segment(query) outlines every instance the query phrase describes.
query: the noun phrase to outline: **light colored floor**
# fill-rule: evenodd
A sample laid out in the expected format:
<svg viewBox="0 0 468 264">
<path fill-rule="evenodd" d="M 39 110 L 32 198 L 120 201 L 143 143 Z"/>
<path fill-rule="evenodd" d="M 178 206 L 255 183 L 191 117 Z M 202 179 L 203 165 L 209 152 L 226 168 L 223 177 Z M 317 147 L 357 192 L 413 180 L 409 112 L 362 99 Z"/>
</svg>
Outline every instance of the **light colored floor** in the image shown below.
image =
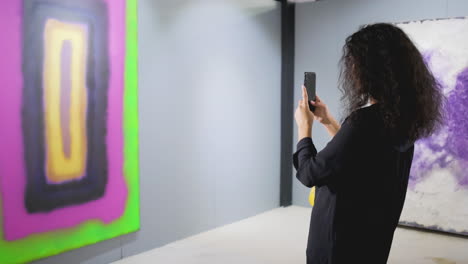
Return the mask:
<svg viewBox="0 0 468 264">
<path fill-rule="evenodd" d="M 237 263 L 248 264 L 305 264 L 305 249 L 311 208 L 291 206 L 292 207 L 280 208 L 228 225 L 179 241 L 174 242 L 165 246 L 116 262 L 116 264 L 150 263 L 177 264 L 232 264 Z M 398 228 L 395 234 L 393 245 L 388 263 L 395 264 L 468 264 L 468 239 L 431 233 Z"/>
</svg>

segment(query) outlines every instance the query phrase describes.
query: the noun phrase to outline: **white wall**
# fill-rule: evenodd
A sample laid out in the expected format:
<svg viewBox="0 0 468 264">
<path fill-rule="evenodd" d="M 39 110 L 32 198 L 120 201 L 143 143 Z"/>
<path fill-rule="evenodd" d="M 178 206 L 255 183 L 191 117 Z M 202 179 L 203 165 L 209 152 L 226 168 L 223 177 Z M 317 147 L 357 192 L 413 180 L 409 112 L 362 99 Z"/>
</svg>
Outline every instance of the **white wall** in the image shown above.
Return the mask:
<svg viewBox="0 0 468 264">
<path fill-rule="evenodd" d="M 468 16 L 468 1 L 464 0 L 375 0 L 325 0 L 321 2 L 296 5 L 296 48 L 295 71 L 295 102 L 301 97 L 300 88 L 303 78 L 303 71 L 317 71 L 317 93 L 328 105 L 333 114 L 340 117 L 341 111 L 339 100 L 341 96 L 337 88 L 338 74 L 338 62 L 341 55 L 341 49 L 347 36 L 356 31 L 360 25 L 378 22 L 399 22 L 424 19 L 463 16 Z M 295 178 L 295 171 L 293 171 L 293 204 L 307 206 L 309 189 L 300 184 Z M 313 137 L 318 149 L 322 149 L 330 139 L 326 131 L 320 124 L 316 123 L 313 128 Z M 295 135 L 294 146 L 297 142 L 297 131 L 295 127 Z M 355 177 L 360 175 L 349 175 Z"/>
<path fill-rule="evenodd" d="M 42 263 L 106 263 L 139 253 L 200 232 L 245 218 L 279 206 L 280 122 L 281 25 L 279 5 L 271 0 L 139 0 L 139 100 L 140 148 L 141 230 L 135 234 L 107 241 L 37 262 Z"/>
</svg>

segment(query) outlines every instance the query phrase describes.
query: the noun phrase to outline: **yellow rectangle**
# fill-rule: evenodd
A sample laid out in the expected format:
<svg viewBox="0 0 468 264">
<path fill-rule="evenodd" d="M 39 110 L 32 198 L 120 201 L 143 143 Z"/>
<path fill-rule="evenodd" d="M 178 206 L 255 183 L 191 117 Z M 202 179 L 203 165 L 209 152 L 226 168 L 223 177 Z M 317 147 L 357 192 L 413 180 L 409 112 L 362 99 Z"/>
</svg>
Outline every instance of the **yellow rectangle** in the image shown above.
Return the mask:
<svg viewBox="0 0 468 264">
<path fill-rule="evenodd" d="M 87 100 L 86 77 L 87 43 L 88 35 L 86 27 L 82 25 L 62 22 L 55 19 L 50 19 L 46 21 L 44 37 L 44 99 L 46 147 L 46 167 L 47 177 L 50 182 L 58 183 L 78 178 L 84 175 L 86 168 L 87 138 L 86 131 L 86 116 Z M 68 40 L 71 44 L 70 76 L 71 83 L 69 115 L 70 153 L 67 157 L 64 151 L 64 138 L 62 133 L 61 114 L 61 79 L 62 75 L 61 62 L 61 57 L 63 45 Z"/>
</svg>

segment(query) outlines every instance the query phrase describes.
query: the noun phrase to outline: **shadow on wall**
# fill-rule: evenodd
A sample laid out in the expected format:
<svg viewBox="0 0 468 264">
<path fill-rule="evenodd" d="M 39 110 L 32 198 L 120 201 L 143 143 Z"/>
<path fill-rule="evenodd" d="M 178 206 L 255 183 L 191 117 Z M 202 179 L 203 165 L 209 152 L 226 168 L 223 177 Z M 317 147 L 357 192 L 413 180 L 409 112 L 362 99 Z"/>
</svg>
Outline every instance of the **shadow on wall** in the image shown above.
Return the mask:
<svg viewBox="0 0 468 264">
<path fill-rule="evenodd" d="M 148 2 L 147 6 L 150 6 L 154 14 L 153 19 L 158 20 L 152 24 L 160 25 L 162 29 L 168 30 L 172 26 L 178 23 L 178 18 L 183 15 L 184 17 L 188 15 L 207 11 L 207 15 L 213 17 L 213 23 L 205 25 L 217 27 L 217 30 L 227 30 L 218 24 L 219 20 L 215 19 L 217 15 L 216 13 L 211 13 L 207 10 L 211 11 L 219 9 L 218 12 L 223 14 L 223 24 L 226 25 L 226 22 L 232 22 L 235 26 L 236 22 L 235 19 L 244 19 L 246 18 L 245 14 L 248 14 L 260 21 L 259 26 L 263 26 L 261 33 L 262 32 L 268 33 L 267 36 L 274 36 L 275 32 L 273 32 L 271 27 L 266 24 L 269 20 L 264 18 L 274 14 L 274 10 L 280 6 L 278 2 L 271 0 L 193 0 L 173 0 L 164 2 L 156 1 L 152 1 Z M 241 16 L 235 16 L 233 10 L 239 9 Z M 225 13 L 233 13 L 231 17 L 226 17 Z M 226 18 L 231 19 L 231 21 L 225 21 Z M 277 40 L 271 39 L 273 41 Z"/>
</svg>

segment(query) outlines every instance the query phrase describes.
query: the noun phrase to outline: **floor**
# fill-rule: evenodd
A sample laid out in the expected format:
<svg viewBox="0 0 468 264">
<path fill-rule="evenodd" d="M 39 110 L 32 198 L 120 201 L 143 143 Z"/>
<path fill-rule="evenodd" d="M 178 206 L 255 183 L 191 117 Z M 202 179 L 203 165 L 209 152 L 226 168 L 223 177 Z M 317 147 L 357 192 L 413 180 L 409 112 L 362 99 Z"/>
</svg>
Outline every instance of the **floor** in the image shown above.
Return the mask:
<svg viewBox="0 0 468 264">
<path fill-rule="evenodd" d="M 164 246 L 114 263 L 117 264 L 150 263 L 181 264 L 208 264 L 215 263 L 232 264 L 236 263 L 251 264 L 301 264 L 305 263 L 305 247 L 308 229 L 308 223 L 310 216 L 310 208 L 292 206 L 284 208 L 280 208 L 228 225 L 179 241 Z M 394 240 L 388 263 L 395 264 L 468 264 L 468 239 L 426 232 L 422 232 L 404 228 L 398 228 L 395 234 Z"/>
</svg>

